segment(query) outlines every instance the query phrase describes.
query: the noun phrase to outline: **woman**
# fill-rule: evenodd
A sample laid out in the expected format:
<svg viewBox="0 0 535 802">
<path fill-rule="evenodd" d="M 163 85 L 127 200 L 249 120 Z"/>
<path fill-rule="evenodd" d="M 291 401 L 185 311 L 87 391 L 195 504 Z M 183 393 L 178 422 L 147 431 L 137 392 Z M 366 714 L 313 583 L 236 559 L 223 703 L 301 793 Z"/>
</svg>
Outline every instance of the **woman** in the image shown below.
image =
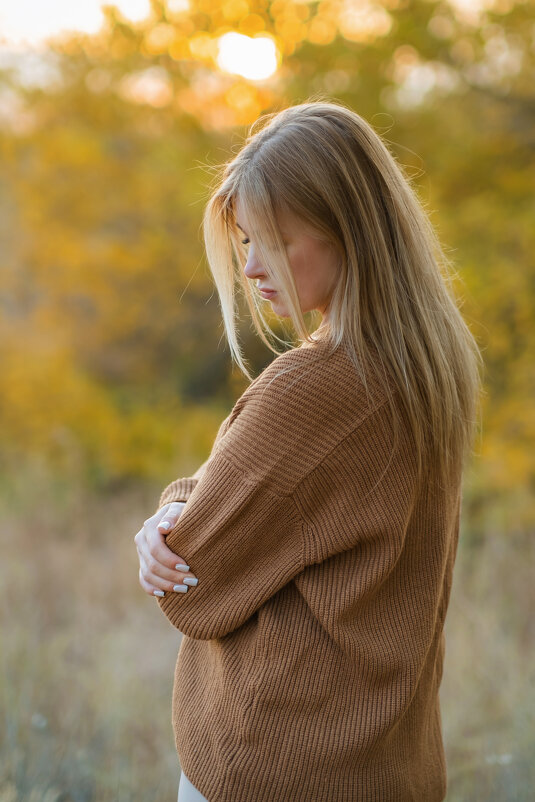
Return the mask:
<svg viewBox="0 0 535 802">
<path fill-rule="evenodd" d="M 391 802 L 444 800 L 446 776 L 438 696 L 444 655 L 443 626 L 449 597 L 459 526 L 462 469 L 471 450 L 480 381 L 480 354 L 450 292 L 444 255 L 413 190 L 378 135 L 361 117 L 341 104 L 314 100 L 261 118 L 237 156 L 226 167 L 205 209 L 204 232 L 207 255 L 220 297 L 227 337 L 234 358 L 249 379 L 235 332 L 235 287 L 242 287 L 258 334 L 277 356 L 249 386 L 221 425 L 209 457 L 193 477 L 175 479 L 161 494 L 158 510 L 136 535 L 141 584 L 183 636 L 176 665 L 173 695 L 173 727 L 181 767 L 180 802 Z M 282 318 L 290 318 L 301 344 L 279 354 L 264 332 L 275 338 L 262 312 L 262 299 Z M 321 325 L 311 335 L 304 317 L 308 312 Z"/>
</svg>

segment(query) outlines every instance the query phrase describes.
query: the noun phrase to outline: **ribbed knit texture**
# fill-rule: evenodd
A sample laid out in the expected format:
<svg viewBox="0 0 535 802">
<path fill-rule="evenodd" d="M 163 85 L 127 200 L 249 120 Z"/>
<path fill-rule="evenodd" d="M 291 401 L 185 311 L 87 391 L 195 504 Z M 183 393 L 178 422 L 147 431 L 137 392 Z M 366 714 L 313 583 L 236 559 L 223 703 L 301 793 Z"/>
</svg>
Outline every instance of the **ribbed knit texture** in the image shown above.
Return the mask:
<svg viewBox="0 0 535 802">
<path fill-rule="evenodd" d="M 200 583 L 185 594 L 169 592 L 157 602 L 173 626 L 183 633 L 175 671 L 172 712 L 176 747 L 183 772 L 210 802 L 441 802 L 445 796 L 446 776 L 438 697 L 444 654 L 442 630 L 450 592 L 461 505 L 461 476 L 441 492 L 416 488 L 416 459 L 413 440 L 404 417 L 396 453 L 386 394 L 371 377 L 369 400 L 343 346 L 330 355 L 321 341 L 279 355 L 247 389 L 221 425 L 208 460 L 193 477 L 175 480 L 162 493 L 158 507 L 172 500 L 188 501 L 181 516 L 166 538 L 167 546 L 187 562 Z"/>
</svg>

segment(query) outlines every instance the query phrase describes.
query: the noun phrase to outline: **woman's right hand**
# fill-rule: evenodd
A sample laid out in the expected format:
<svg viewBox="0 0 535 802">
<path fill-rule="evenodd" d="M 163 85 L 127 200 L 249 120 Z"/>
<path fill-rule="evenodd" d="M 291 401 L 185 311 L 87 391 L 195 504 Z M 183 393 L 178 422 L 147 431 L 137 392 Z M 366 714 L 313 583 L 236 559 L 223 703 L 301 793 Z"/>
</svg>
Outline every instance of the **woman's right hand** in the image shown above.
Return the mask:
<svg viewBox="0 0 535 802">
<path fill-rule="evenodd" d="M 170 502 L 162 507 L 150 518 L 145 521 L 143 526 L 134 538 L 140 562 L 139 581 L 144 591 L 150 595 L 165 596 L 165 591 L 186 593 L 189 588 L 197 585 L 198 579 L 189 571 L 189 567 L 183 558 L 169 549 L 165 542 L 165 533 L 170 531 L 176 523 L 185 506 L 185 502 Z"/>
</svg>

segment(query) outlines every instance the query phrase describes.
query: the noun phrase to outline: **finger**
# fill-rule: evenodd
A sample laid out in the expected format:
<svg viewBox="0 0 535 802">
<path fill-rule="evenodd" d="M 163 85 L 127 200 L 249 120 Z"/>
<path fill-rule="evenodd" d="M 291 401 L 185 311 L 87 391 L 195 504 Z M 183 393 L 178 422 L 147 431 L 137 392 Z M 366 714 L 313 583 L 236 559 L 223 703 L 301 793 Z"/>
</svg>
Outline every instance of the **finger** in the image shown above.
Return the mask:
<svg viewBox="0 0 535 802">
<path fill-rule="evenodd" d="M 140 569 L 139 576 L 139 581 L 141 586 L 145 593 L 152 596 L 162 597 L 166 597 L 166 592 L 147 581 L 146 581 Z"/>
<path fill-rule="evenodd" d="M 171 502 L 166 512 L 162 516 L 158 526 L 158 530 L 165 532 L 169 531 L 179 518 L 185 506 L 185 502 Z"/>
<path fill-rule="evenodd" d="M 186 593 L 190 586 L 182 582 L 174 581 L 167 581 L 140 567 L 139 577 L 140 575 L 140 582 L 148 594 L 160 596 L 168 592 L 182 593 Z M 161 591 L 156 594 L 155 591 Z"/>
<path fill-rule="evenodd" d="M 165 536 L 158 529 L 147 527 L 145 530 L 145 538 L 141 542 L 140 547 L 144 555 L 148 565 L 153 563 L 155 572 L 160 574 L 163 569 L 166 569 L 165 577 L 168 577 L 170 572 L 180 571 L 185 572 L 189 571 L 189 566 L 185 560 L 179 555 L 171 550 L 165 543 Z"/>
<path fill-rule="evenodd" d="M 194 586 L 198 585 L 198 580 L 185 563 L 183 569 L 169 568 L 162 564 L 149 553 L 140 552 L 140 563 L 142 572 L 146 580 L 151 582 L 161 589 L 167 589 L 172 588 L 176 584 L 184 584 Z M 172 553 L 174 562 L 180 559 L 177 555 Z"/>
</svg>

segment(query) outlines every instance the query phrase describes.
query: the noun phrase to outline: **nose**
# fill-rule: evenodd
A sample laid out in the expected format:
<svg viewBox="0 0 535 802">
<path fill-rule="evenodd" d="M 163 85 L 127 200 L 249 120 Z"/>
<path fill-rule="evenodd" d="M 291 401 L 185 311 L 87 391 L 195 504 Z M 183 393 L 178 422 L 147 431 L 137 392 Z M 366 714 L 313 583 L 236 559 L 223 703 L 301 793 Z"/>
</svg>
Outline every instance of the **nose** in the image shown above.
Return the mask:
<svg viewBox="0 0 535 802">
<path fill-rule="evenodd" d="M 266 274 L 256 256 L 252 245 L 249 250 L 248 255 L 247 262 L 244 269 L 245 276 L 250 279 L 255 279 L 264 277 Z"/>
</svg>

